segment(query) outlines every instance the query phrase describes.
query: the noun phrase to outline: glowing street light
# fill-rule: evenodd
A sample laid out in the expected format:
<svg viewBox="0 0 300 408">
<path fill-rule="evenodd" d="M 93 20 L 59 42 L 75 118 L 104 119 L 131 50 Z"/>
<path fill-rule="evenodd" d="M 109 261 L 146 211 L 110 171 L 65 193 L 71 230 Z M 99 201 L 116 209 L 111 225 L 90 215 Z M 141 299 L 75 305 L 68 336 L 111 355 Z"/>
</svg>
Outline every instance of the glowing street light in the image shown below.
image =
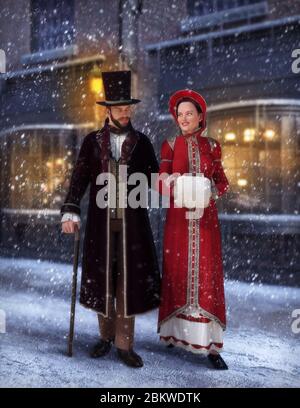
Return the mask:
<svg viewBox="0 0 300 408">
<path fill-rule="evenodd" d="M 254 141 L 255 137 L 255 129 L 253 128 L 248 128 L 244 130 L 244 135 L 243 140 L 246 142 L 250 142 Z"/>
<path fill-rule="evenodd" d="M 237 181 L 238 186 L 243 187 L 245 187 L 248 183 L 247 179 L 243 178 L 239 178 Z"/>
<path fill-rule="evenodd" d="M 264 133 L 264 138 L 265 136 L 266 140 L 273 140 L 275 136 L 275 131 L 272 129 L 266 129 Z"/>
<path fill-rule="evenodd" d="M 96 101 L 97 100 L 101 99 L 100 100 L 104 98 L 104 89 L 102 76 L 99 67 L 95 64 L 89 75 L 89 88 L 93 95 Z M 98 128 L 100 121 L 98 106 L 95 102 L 94 105 L 94 118 L 95 124 Z"/>
<path fill-rule="evenodd" d="M 90 73 L 89 84 L 90 91 L 96 96 L 99 97 L 103 97 L 103 82 L 100 69 L 99 69 L 97 65 L 95 65 L 91 71 Z"/>
<path fill-rule="evenodd" d="M 236 134 L 233 132 L 229 132 L 225 134 L 225 141 L 232 141 L 236 140 Z"/>
</svg>

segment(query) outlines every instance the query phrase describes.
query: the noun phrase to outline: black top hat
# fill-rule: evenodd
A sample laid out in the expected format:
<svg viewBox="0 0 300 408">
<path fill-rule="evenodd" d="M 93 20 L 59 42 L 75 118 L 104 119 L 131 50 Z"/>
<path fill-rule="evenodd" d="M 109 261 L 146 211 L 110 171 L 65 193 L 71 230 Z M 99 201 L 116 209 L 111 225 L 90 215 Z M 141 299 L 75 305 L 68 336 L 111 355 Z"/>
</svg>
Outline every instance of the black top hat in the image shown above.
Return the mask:
<svg viewBox="0 0 300 408">
<path fill-rule="evenodd" d="M 103 83 L 104 87 L 105 95 L 105 101 L 98 101 L 95 103 L 105 106 L 112 106 L 137 104 L 141 100 L 131 98 L 131 71 L 114 71 L 112 72 L 102 72 Z"/>
</svg>

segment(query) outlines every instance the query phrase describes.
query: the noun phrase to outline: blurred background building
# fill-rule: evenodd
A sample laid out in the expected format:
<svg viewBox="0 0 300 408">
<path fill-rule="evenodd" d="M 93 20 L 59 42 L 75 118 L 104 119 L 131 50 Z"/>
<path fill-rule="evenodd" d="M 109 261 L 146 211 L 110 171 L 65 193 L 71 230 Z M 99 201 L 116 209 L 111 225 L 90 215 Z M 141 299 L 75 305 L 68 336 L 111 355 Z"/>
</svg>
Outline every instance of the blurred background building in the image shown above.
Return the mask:
<svg viewBox="0 0 300 408">
<path fill-rule="evenodd" d="M 0 246 L 2 254 L 64 260 L 70 260 L 72 239 L 61 234 L 59 210 L 66 193 L 71 170 L 83 137 L 89 132 L 101 127 L 105 111 L 94 102 L 103 96 L 101 70 L 131 69 L 133 74 L 132 94 L 144 101 L 138 106 L 134 120 L 135 126 L 150 136 L 158 156 L 162 140 L 179 132 L 168 113 L 168 97 L 180 88 L 192 88 L 203 94 L 208 103 L 208 135 L 220 141 L 223 151 L 222 162 L 231 186 L 230 192 L 218 201 L 223 238 L 224 263 L 226 275 L 232 278 L 295 285 L 300 285 L 299 235 L 300 231 L 300 74 L 293 71 L 294 51 L 300 48 L 300 0 L 292 0 L 122 0 L 0 0 L 0 48 L 6 52 L 7 73 L 0 75 L 0 173 L 1 187 L 0 210 L 1 217 Z M 161 247 L 163 219 L 160 210 L 150 210 L 158 251 Z"/>
</svg>

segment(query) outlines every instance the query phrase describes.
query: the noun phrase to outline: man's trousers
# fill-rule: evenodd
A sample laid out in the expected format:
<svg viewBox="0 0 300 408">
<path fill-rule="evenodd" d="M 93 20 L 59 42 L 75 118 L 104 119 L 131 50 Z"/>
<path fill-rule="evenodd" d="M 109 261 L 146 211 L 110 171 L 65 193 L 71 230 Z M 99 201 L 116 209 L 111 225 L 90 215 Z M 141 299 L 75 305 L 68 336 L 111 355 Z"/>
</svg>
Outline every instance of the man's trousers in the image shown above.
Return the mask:
<svg viewBox="0 0 300 408">
<path fill-rule="evenodd" d="M 103 317 L 102 315 L 98 314 L 99 327 L 102 340 L 106 340 L 115 338 L 114 342 L 116 347 L 125 350 L 133 349 L 135 317 L 124 318 L 124 274 L 123 255 L 122 232 L 122 219 L 111 219 L 110 222 L 111 253 L 110 263 L 109 288 L 108 317 Z"/>
</svg>

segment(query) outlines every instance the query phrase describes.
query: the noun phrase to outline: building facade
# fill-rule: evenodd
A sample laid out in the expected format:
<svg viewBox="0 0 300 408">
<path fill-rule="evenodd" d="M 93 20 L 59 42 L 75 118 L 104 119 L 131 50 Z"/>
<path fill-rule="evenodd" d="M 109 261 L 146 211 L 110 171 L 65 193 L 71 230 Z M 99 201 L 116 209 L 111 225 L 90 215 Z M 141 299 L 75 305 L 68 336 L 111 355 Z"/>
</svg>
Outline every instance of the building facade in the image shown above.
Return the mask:
<svg viewBox="0 0 300 408">
<path fill-rule="evenodd" d="M 222 227 L 225 270 L 228 277 L 292 284 L 300 284 L 299 246 L 300 170 L 300 75 L 292 68 L 299 45 L 300 19 L 300 1 L 222 0 L 151 1 L 128 0 L 107 2 L 99 0 L 28 0 L 14 1 L 2 0 L 0 15 L 0 46 L 7 55 L 7 74 L 1 77 L 0 89 L 1 107 L 0 128 L 1 144 L 1 243 L 3 252 L 41 256 L 66 260 L 70 255 L 65 244 L 66 238 L 61 236 L 59 209 L 65 193 L 69 176 L 82 139 L 86 133 L 101 126 L 105 114 L 94 102 L 101 94 L 100 70 L 131 69 L 133 73 L 133 94 L 144 101 L 137 110 L 134 120 L 138 128 L 150 135 L 158 155 L 162 140 L 178 132 L 168 112 L 168 98 L 177 89 L 192 88 L 202 93 L 208 102 L 208 134 L 221 142 L 223 154 L 222 161 L 231 186 L 230 192 L 218 202 Z M 159 211 L 151 210 L 157 246 L 161 247 L 163 219 Z"/>
</svg>

